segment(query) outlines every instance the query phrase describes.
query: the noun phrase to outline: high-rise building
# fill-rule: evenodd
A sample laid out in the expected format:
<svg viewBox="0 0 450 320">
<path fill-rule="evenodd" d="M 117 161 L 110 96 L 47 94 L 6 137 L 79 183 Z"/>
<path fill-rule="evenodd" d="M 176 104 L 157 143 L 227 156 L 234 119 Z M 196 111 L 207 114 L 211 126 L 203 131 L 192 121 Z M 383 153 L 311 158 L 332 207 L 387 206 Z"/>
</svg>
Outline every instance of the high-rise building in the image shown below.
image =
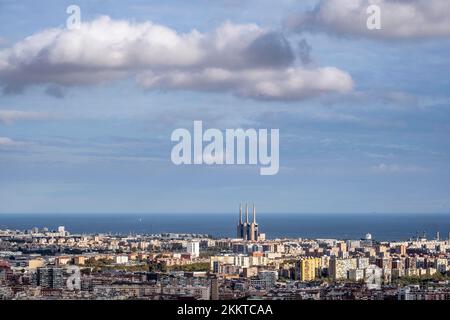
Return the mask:
<svg viewBox="0 0 450 320">
<path fill-rule="evenodd" d="M 249 211 L 248 204 L 246 204 L 245 221 L 243 223 L 242 210 L 242 203 L 239 210 L 239 220 L 237 226 L 237 238 L 250 241 L 257 241 L 259 238 L 259 227 L 256 221 L 256 208 L 253 203 L 253 220 L 250 224 L 249 219 Z"/>
<path fill-rule="evenodd" d="M 190 257 L 198 257 L 200 252 L 199 251 L 199 242 L 197 241 L 190 241 L 192 242 L 188 242 L 186 247 L 187 253 L 188 253 L 192 256 Z"/>
<path fill-rule="evenodd" d="M 43 288 L 58 289 L 62 288 L 64 284 L 63 273 L 63 269 L 61 268 L 57 268 L 52 267 L 48 268 L 38 268 L 37 271 L 37 284 Z"/>
<path fill-rule="evenodd" d="M 348 279 L 348 271 L 352 269 L 356 269 L 357 267 L 357 259 L 353 258 L 343 259 L 334 257 L 330 260 L 329 269 L 330 278 L 334 280 L 347 279 Z"/>
<path fill-rule="evenodd" d="M 320 258 L 306 257 L 308 258 L 301 258 L 299 262 L 299 280 L 302 281 L 312 281 L 318 276 L 322 261 Z"/>
</svg>

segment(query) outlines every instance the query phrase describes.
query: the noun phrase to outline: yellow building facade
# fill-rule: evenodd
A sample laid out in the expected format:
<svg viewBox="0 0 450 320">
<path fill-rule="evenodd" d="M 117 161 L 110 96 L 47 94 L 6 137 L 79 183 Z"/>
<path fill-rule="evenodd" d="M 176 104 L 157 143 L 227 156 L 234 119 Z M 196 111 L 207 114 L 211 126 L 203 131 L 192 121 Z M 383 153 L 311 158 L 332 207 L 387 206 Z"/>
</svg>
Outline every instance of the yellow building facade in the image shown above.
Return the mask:
<svg viewBox="0 0 450 320">
<path fill-rule="evenodd" d="M 317 276 L 322 264 L 322 262 L 321 258 L 318 258 L 309 257 L 305 258 L 301 258 L 299 262 L 299 280 L 304 281 L 310 281 L 314 280 Z"/>
</svg>

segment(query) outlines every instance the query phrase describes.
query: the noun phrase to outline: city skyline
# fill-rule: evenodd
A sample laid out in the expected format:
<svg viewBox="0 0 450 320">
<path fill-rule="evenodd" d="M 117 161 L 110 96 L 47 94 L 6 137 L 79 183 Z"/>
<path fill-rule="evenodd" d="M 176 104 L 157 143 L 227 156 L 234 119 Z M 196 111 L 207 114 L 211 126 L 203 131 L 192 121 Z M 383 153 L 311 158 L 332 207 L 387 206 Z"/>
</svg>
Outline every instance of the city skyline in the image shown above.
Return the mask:
<svg viewBox="0 0 450 320">
<path fill-rule="evenodd" d="M 312 239 L 294 238 L 272 239 L 242 239 L 238 233 L 238 238 L 214 238 L 200 234 L 140 234 L 128 235 L 112 234 L 72 233 L 63 226 L 59 226 L 56 231 L 38 227 L 28 231 L 0 229 L 0 299 L 8 300 L 187 300 L 223 300 L 275 300 L 450 300 L 450 279 L 448 255 L 450 246 L 450 231 L 447 238 L 441 238 L 438 233 L 435 239 L 419 238 L 396 241 L 376 241 L 370 233 L 359 239 Z"/>
<path fill-rule="evenodd" d="M 450 141 L 448 137 L 450 125 L 449 61 L 444 54 L 450 50 L 449 4 L 446 0 L 380 1 L 384 24 L 381 30 L 372 32 L 365 27 L 367 0 L 353 1 L 355 10 L 348 10 L 349 0 L 323 1 L 233 1 L 130 1 L 48 1 L 38 2 L 0 1 L 0 182 L 0 213 L 156 213 L 185 212 L 206 213 L 235 212 L 235 204 L 250 198 L 263 212 L 310 213 L 450 213 Z M 170 161 L 171 133 L 178 128 L 191 128 L 193 121 L 203 121 L 205 127 L 222 130 L 238 128 L 279 128 L 280 168 L 275 176 L 259 176 L 257 166 L 176 166 Z M 81 9 L 81 32 L 67 29 L 68 7 L 74 4 Z M 325 19 L 335 13 L 337 18 L 332 21 Z"/>
</svg>

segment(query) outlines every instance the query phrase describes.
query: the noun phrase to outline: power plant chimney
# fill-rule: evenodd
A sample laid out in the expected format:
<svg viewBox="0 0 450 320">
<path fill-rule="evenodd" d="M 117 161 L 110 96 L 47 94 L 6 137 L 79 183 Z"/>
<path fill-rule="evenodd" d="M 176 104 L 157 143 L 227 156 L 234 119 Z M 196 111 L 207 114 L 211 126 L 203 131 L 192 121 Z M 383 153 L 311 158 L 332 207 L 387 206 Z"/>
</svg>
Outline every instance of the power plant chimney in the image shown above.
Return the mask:
<svg viewBox="0 0 450 320">
<path fill-rule="evenodd" d="M 239 224 L 242 224 L 242 204 L 240 204 L 239 211 Z"/>
<path fill-rule="evenodd" d="M 241 221 L 243 220 L 242 214 L 243 216 L 243 205 L 244 204 L 240 203 L 239 208 L 239 221 L 237 225 L 237 238 L 241 239 L 245 241 L 259 241 L 260 237 L 259 227 L 256 221 L 256 208 L 255 203 L 251 204 L 253 205 L 253 219 L 251 223 L 249 221 L 249 204 L 245 202 L 245 222 Z"/>
<path fill-rule="evenodd" d="M 246 204 L 246 222 L 248 225 L 249 221 L 249 217 L 248 204 Z"/>
</svg>

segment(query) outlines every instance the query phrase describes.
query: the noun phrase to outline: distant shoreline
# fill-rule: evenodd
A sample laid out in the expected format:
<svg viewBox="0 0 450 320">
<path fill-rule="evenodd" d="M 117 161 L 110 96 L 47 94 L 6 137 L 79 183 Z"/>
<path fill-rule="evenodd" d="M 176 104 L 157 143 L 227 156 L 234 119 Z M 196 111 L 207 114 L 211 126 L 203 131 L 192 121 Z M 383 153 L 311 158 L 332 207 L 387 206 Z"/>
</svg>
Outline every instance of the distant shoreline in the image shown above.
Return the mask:
<svg viewBox="0 0 450 320">
<path fill-rule="evenodd" d="M 257 215 L 261 230 L 265 233 L 268 239 L 281 238 L 305 238 L 362 239 L 366 233 L 371 233 L 376 241 L 394 241 L 405 240 L 425 233 L 429 239 L 433 239 L 438 231 L 443 238 L 447 236 L 450 231 L 450 214 L 367 214 L 289 214 L 283 213 L 274 214 L 262 213 Z M 135 234 L 144 233 L 148 234 L 167 233 L 187 233 L 208 234 L 214 237 L 231 238 L 235 237 L 238 214 L 206 214 L 202 213 L 192 214 L 81 214 L 0 214 L 0 229 L 14 229 L 23 230 L 35 227 L 46 227 L 55 229 L 62 224 L 72 233 L 110 233 Z"/>
</svg>

